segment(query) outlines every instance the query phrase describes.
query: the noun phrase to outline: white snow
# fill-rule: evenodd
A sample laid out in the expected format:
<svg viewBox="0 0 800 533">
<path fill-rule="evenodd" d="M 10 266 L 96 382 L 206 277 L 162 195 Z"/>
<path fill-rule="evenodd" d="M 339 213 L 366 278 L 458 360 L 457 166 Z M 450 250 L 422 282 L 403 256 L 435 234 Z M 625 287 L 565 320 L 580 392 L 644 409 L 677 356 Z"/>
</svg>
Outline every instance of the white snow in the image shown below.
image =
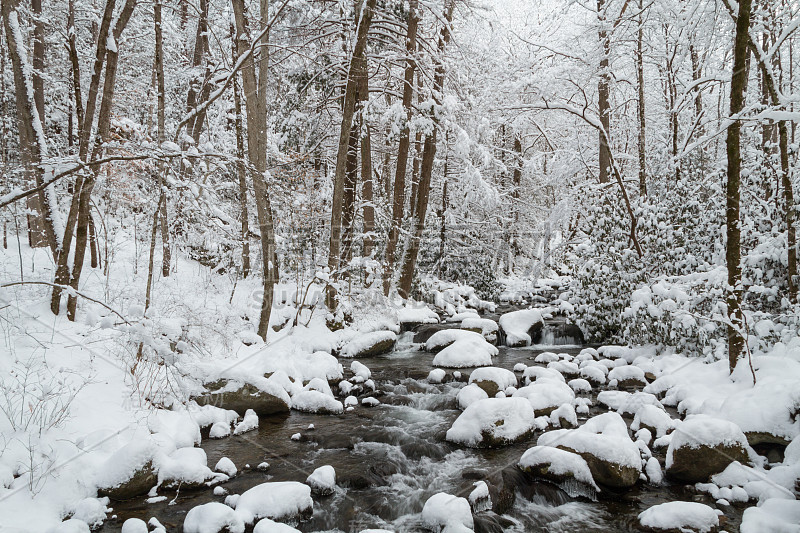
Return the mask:
<svg viewBox="0 0 800 533">
<path fill-rule="evenodd" d="M 436 384 L 442 383 L 446 376 L 445 370 L 436 368 L 438 369 L 431 370 L 427 378 L 428 382 Z"/>
<path fill-rule="evenodd" d="M 526 385 L 534 381 L 553 381 L 565 383 L 566 381 L 561 373 L 554 369 L 536 366 L 526 367 L 523 373 L 523 380 Z"/>
<path fill-rule="evenodd" d="M 404 307 L 398 310 L 398 319 L 401 324 L 408 323 L 413 323 L 434 324 L 439 322 L 439 318 L 436 312 L 427 307 Z"/>
<path fill-rule="evenodd" d="M 273 521 L 267 518 L 263 518 L 257 522 L 253 530 L 253 533 L 300 533 L 300 531 L 284 523 Z"/>
<path fill-rule="evenodd" d="M 457 395 L 457 400 L 459 407 L 463 410 L 473 403 L 480 400 L 487 399 L 489 395 L 482 389 L 473 383 L 462 388 Z"/>
<path fill-rule="evenodd" d="M 306 390 L 295 395 L 291 400 L 291 407 L 302 412 L 317 413 L 324 410 L 337 414 L 343 413 L 343 404 L 337 400 L 333 396 L 314 390 Z"/>
<path fill-rule="evenodd" d="M 567 430 L 562 429 L 546 432 L 539 437 L 537 444 L 541 446 L 553 446 L 562 445 L 568 447 L 578 453 L 590 453 L 599 459 L 640 470 L 642 465 L 639 449 L 629 436 L 627 430 L 627 426 L 621 416 L 613 412 L 609 412 L 591 418 L 577 429 Z"/>
<path fill-rule="evenodd" d="M 128 518 L 123 524 L 121 529 L 121 533 L 148 533 L 148 527 L 146 523 L 142 520 L 137 518 Z"/>
<path fill-rule="evenodd" d="M 351 358 L 379 343 L 386 341 L 396 342 L 397 336 L 393 331 L 374 331 L 372 332 L 360 334 L 345 344 L 340 352 L 341 357 Z"/>
<path fill-rule="evenodd" d="M 237 469 L 235 465 L 232 460 L 227 457 L 222 457 L 217 463 L 213 470 L 226 474 L 229 477 L 234 477 L 237 473 Z"/>
<path fill-rule="evenodd" d="M 492 365 L 492 357 L 498 354 L 498 349 L 494 346 L 485 341 L 481 335 L 471 332 L 467 332 L 478 336 L 479 340 L 472 338 L 464 338 L 457 340 L 436 354 L 432 362 L 432 365 L 449 368 L 462 368 L 488 366 Z"/>
<path fill-rule="evenodd" d="M 651 507 L 638 515 L 640 522 L 643 526 L 663 530 L 681 530 L 690 529 L 699 533 L 708 533 L 719 525 L 718 511 L 704 504 L 693 502 L 674 501 L 661 504 Z"/>
<path fill-rule="evenodd" d="M 509 370 L 497 367 L 486 367 L 476 369 L 470 374 L 469 383 L 474 383 L 478 381 L 487 381 L 495 383 L 500 391 L 504 391 L 509 387 L 515 387 L 517 384 L 517 379 L 515 374 Z"/>
<path fill-rule="evenodd" d="M 520 459 L 518 465 L 522 468 L 531 468 L 542 465 L 547 465 L 547 471 L 557 476 L 569 476 L 580 482 L 587 484 L 597 490 L 599 489 L 594 480 L 586 461 L 578 454 L 549 446 L 543 446 L 537 445 L 527 450 Z"/>
<path fill-rule="evenodd" d="M 329 465 L 324 465 L 314 470 L 306 479 L 306 484 L 310 486 L 313 492 L 316 492 L 322 494 L 331 494 L 335 490 L 336 484 L 336 476 L 334 467 Z"/>
<path fill-rule="evenodd" d="M 452 524 L 462 526 L 471 530 L 474 525 L 473 517 L 468 499 L 451 495 L 443 492 L 439 492 L 430 497 L 424 504 L 422 512 L 422 519 L 426 526 L 434 531 L 438 531 Z"/>
<path fill-rule="evenodd" d="M 253 409 L 247 409 L 244 416 L 242 421 L 237 424 L 234 430 L 234 434 L 237 435 L 259 428 L 259 420 L 257 415 Z"/>
<path fill-rule="evenodd" d="M 527 433 L 533 429 L 534 417 L 534 411 L 529 402 L 521 398 L 488 398 L 471 403 L 459 416 L 447 432 L 445 437 L 449 441 L 468 446 L 479 446 L 483 441 L 483 435 L 487 434 L 496 439 L 513 440 Z"/>
<path fill-rule="evenodd" d="M 197 506 L 189 510 L 184 519 L 183 530 L 184 533 L 217 533 L 226 528 L 231 533 L 243 533 L 245 529 L 245 525 L 243 520 L 239 514 L 230 507 L 222 503 L 216 502 L 212 502 Z"/>
<path fill-rule="evenodd" d="M 749 448 L 746 437 L 737 425 L 729 421 L 711 417 L 707 415 L 693 415 L 676 425 L 666 456 L 666 468 L 670 468 L 673 462 L 674 450 L 684 447 L 695 448 L 702 446 L 713 447 L 719 445 L 731 446 L 738 445 L 745 449 Z"/>
<path fill-rule="evenodd" d="M 796 500 L 780 498 L 773 498 L 765 501 L 757 507 L 752 507 L 745 510 L 740 528 L 740 533 L 796 533 L 800 532 L 800 500 Z"/>
<path fill-rule="evenodd" d="M 659 485 L 663 483 L 663 478 L 664 478 L 662 469 L 658 459 L 654 457 L 650 457 L 647 461 L 645 468 L 645 472 L 650 483 L 655 485 Z"/>
<path fill-rule="evenodd" d="M 528 400 L 530 404 L 536 412 L 549 409 L 557 408 L 564 404 L 571 404 L 575 398 L 575 394 L 569 386 L 562 382 L 537 380 L 533 383 L 520 388 L 513 395 L 514 398 L 524 398 Z"/>
<path fill-rule="evenodd" d="M 477 344 L 486 343 L 486 341 L 480 333 L 459 329 L 445 329 L 435 333 L 425 342 L 425 349 L 428 351 L 436 351 L 445 347 L 459 340 L 465 340 L 472 341 Z"/>
<path fill-rule="evenodd" d="M 235 505 L 236 512 L 241 516 L 245 523 L 250 524 L 260 518 L 280 519 L 296 517 L 310 510 L 313 506 L 313 501 L 311 497 L 311 488 L 307 485 L 297 482 L 268 482 L 257 485 L 241 494 Z"/>
<path fill-rule="evenodd" d="M 350 369 L 354 375 L 361 378 L 365 381 L 371 379 L 371 372 L 369 368 L 361 362 L 355 360 L 351 362 Z"/>
<path fill-rule="evenodd" d="M 507 345 L 523 344 L 527 346 L 531 344 L 531 338 L 528 332 L 533 325 L 537 323 L 543 323 L 542 313 L 536 309 L 529 309 L 510 312 L 502 315 L 499 320 L 499 326 L 506 332 Z"/>
</svg>

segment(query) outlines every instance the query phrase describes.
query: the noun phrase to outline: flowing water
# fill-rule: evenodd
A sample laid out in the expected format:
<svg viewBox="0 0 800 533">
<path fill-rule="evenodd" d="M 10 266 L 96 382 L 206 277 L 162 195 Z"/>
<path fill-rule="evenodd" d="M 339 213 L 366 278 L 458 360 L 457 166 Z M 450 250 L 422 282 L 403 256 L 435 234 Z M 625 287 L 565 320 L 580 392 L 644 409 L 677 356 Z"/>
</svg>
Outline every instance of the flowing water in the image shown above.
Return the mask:
<svg viewBox="0 0 800 533">
<path fill-rule="evenodd" d="M 502 502 L 493 502 L 502 515 L 488 510 L 476 513 L 476 532 L 580 532 L 637 531 L 636 516 L 649 506 L 673 500 L 695 500 L 714 505 L 712 501 L 677 484 L 654 487 L 641 482 L 636 488 L 619 494 L 601 493 L 598 501 L 571 497 L 551 484 L 527 479 L 514 468 L 522 453 L 536 442 L 540 432 L 536 432 L 528 441 L 500 449 L 488 450 L 465 449 L 445 442 L 445 433 L 459 414 L 454 397 L 465 384 L 470 369 L 461 370 L 462 378 L 441 384 L 429 384 L 426 379 L 434 355 L 421 351 L 411 343 L 411 333 L 404 333 L 392 354 L 358 359 L 371 369 L 382 405 L 371 408 L 361 406 L 338 417 L 298 413 L 261 419 L 258 431 L 219 440 L 204 438 L 202 445 L 208 455 L 208 465 L 213 466 L 223 456 L 232 459 L 241 472 L 222 487 L 234 495 L 266 481 L 303 481 L 317 466 L 332 465 L 337 473 L 337 491 L 330 497 L 315 497 L 312 519 L 294 525 L 303 532 L 328 531 L 354 532 L 379 527 L 401 532 L 424 531 L 419 514 L 427 498 L 440 491 L 467 497 L 478 480 L 505 487 L 516 498 Z M 164 493 L 168 500 L 152 504 L 139 500 L 112 503 L 117 518 L 107 521 L 101 532 L 118 531 L 126 517 L 157 518 L 171 531 L 180 531 L 186 511 L 197 505 L 225 498 L 213 495 L 211 488 L 202 490 Z M 501 348 L 494 365 L 512 370 L 516 363 L 535 364 L 532 359 L 543 350 L 577 354 L 579 346 L 538 346 L 522 349 Z M 742 510 L 728 508 L 728 531 L 738 530 Z M 271 465 L 267 471 L 257 470 L 256 466 L 265 461 Z M 545 329 L 541 340 L 553 341 Z M 560 343 L 575 343 L 572 339 L 559 338 Z M 299 441 L 290 439 L 296 432 L 302 434 Z M 596 404 L 591 414 L 603 412 Z M 594 400 L 598 391 L 596 387 L 589 396 Z"/>
</svg>

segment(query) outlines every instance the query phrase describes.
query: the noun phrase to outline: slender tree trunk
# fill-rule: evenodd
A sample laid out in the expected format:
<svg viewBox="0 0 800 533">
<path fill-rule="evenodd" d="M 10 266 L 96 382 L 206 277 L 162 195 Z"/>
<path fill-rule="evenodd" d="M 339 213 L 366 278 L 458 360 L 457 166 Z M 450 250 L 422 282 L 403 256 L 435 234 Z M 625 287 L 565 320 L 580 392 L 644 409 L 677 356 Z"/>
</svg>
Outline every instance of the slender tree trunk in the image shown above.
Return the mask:
<svg viewBox="0 0 800 533">
<path fill-rule="evenodd" d="M 704 133 L 704 129 L 701 122 L 703 115 L 702 90 L 696 85 L 694 102 L 695 106 L 695 119 L 697 123 L 696 132 L 696 137 L 701 137 Z M 690 55 L 692 66 L 692 78 L 695 83 L 701 79 L 702 75 L 702 67 L 697 50 L 693 45 L 690 45 Z"/>
<path fill-rule="evenodd" d="M 190 112 L 203 103 L 208 96 L 208 69 L 203 77 L 196 71 L 202 67 L 208 48 L 208 16 L 209 4 L 208 0 L 200 0 L 194 50 L 192 58 L 192 66 L 195 71 L 190 83 L 189 91 L 187 95 L 187 111 Z M 205 118 L 205 112 L 200 112 L 186 125 L 188 135 L 194 140 L 195 146 L 198 142 Z"/>
<path fill-rule="evenodd" d="M 31 69 L 24 43 L 17 40 L 21 33 L 17 0 L 4 0 L 1 4 L 6 40 L 11 61 L 14 81 L 14 93 L 17 110 L 17 121 L 21 159 L 25 169 L 26 180 L 39 186 L 43 183 L 43 175 L 39 164 L 49 155 L 42 122 L 35 101 L 31 97 L 34 93 Z M 41 209 L 44 237 L 55 257 L 59 244 L 59 238 L 56 226 L 57 222 L 56 201 L 54 189 L 51 185 L 37 194 L 38 205 Z"/>
<path fill-rule="evenodd" d="M 155 0 L 154 7 L 155 51 L 155 69 L 157 89 L 157 117 L 158 141 L 160 146 L 166 140 L 165 121 L 165 86 L 163 52 L 162 9 L 162 0 Z M 162 277 L 169 277 L 170 271 L 171 257 L 167 207 L 166 188 L 163 177 L 165 169 L 163 163 L 159 163 L 157 171 L 158 173 L 159 197 L 158 201 L 162 243 Z"/>
<path fill-rule="evenodd" d="M 743 289 L 741 285 L 741 258 L 740 241 L 741 237 L 740 218 L 740 186 L 741 164 L 740 143 L 741 123 L 737 116 L 744 108 L 745 86 L 748 74 L 747 65 L 749 28 L 751 13 L 751 0 L 740 0 L 736 26 L 733 54 L 733 67 L 730 94 L 730 113 L 734 120 L 727 129 L 727 138 L 726 142 L 728 166 L 727 173 L 726 206 L 726 217 L 727 239 L 726 260 L 728 271 L 728 312 L 730 323 L 727 328 L 728 332 L 729 370 L 733 372 L 744 347 L 745 340 L 742 335 L 743 324 L 741 304 Z"/>
<path fill-rule="evenodd" d="M 433 168 L 435 158 L 438 127 L 438 120 L 433 116 L 434 125 L 432 133 L 426 135 L 423 150 L 419 187 L 412 232 L 405 254 L 398 286 L 398 292 L 403 298 L 408 298 L 410 294 L 421 240 L 424 229 Z M 433 85 L 433 96 L 441 102 L 445 73 L 445 67 L 442 57 L 451 38 L 451 27 L 455 5 L 455 0 L 446 0 L 444 10 L 445 24 L 442 29 L 437 46 L 438 55 L 435 60 L 436 64 Z"/>
<path fill-rule="evenodd" d="M 375 227 L 375 214 L 373 193 L 374 189 L 374 179 L 372 170 L 371 139 L 369 124 L 364 120 L 362 114 L 362 128 L 360 152 L 361 156 L 361 171 L 362 191 L 363 213 L 363 229 L 364 233 L 363 256 L 369 258 L 372 254 L 374 246 L 374 239 L 373 235 Z"/>
<path fill-rule="evenodd" d="M 638 124 L 639 128 L 638 135 L 638 166 L 639 188 L 640 196 L 647 196 L 646 144 L 646 132 L 645 99 L 643 49 L 643 30 L 644 20 L 642 11 L 643 9 L 643 0 L 639 0 L 638 5 L 639 12 L 638 23 L 636 60 L 637 80 L 638 100 L 637 104 Z"/>
<path fill-rule="evenodd" d="M 44 99 L 44 85 L 42 75 L 44 71 L 45 39 L 45 28 L 42 10 L 42 0 L 31 0 L 31 10 L 33 17 L 33 34 L 32 77 L 34 101 L 43 131 L 46 125 Z M 28 236 L 30 247 L 48 247 L 47 231 L 45 225 L 43 208 L 38 195 L 32 195 L 25 200 L 30 213 L 27 217 L 29 231 Z M 35 183 L 35 178 L 31 181 Z"/>
<path fill-rule="evenodd" d="M 262 258 L 263 292 L 258 330 L 258 335 L 265 340 L 268 332 L 275 285 L 278 281 L 278 274 L 273 217 L 268 193 L 266 88 L 268 71 L 268 31 L 261 38 L 261 53 L 258 79 L 256 75 L 256 67 L 252 55 L 246 60 L 241 71 L 242 75 L 246 109 L 248 156 L 254 168 L 253 183 L 259 226 Z M 240 56 L 249 49 L 249 32 L 245 12 L 244 0 L 232 0 L 236 30 L 236 42 Z M 268 4 L 266 0 L 261 0 L 261 25 L 266 26 L 268 18 Z"/>
<path fill-rule="evenodd" d="M 404 216 L 405 192 L 405 181 L 410 143 L 410 122 L 412 114 L 412 109 L 416 63 L 415 57 L 417 46 L 417 32 L 419 17 L 417 12 L 418 0 L 409 0 L 409 6 L 406 43 L 406 62 L 404 74 L 403 96 L 402 103 L 405 113 L 405 121 L 399 141 L 392 200 L 392 223 L 387 244 L 384 277 L 384 294 L 388 296 L 394 271 L 395 255 Z"/>
<path fill-rule="evenodd" d="M 121 11 L 110 37 L 115 45 L 106 49 L 106 70 L 100 108 L 98 116 L 98 127 L 97 136 L 91 158 L 95 160 L 101 157 L 104 143 L 109 139 L 111 116 L 118 62 L 118 44 L 138 0 L 127 0 Z M 78 289 L 83 267 L 88 237 L 89 220 L 91 216 L 91 194 L 98 175 L 101 170 L 96 166 L 85 180 L 80 191 L 75 241 L 75 251 L 69 285 L 74 289 Z M 77 295 L 73 294 L 68 297 L 67 308 L 68 320 L 75 321 L 77 308 Z"/>
<path fill-rule="evenodd" d="M 245 157 L 244 136 L 240 90 L 237 76 L 233 82 L 233 86 L 235 121 L 235 127 L 237 154 L 236 170 L 239 188 L 242 253 L 242 278 L 248 278 L 251 268 L 249 234 L 249 221 L 246 171 L 244 163 Z M 233 50 L 233 60 L 235 63 L 237 57 L 235 39 L 232 38 Z M 232 37 L 236 35 L 235 28 L 232 27 Z"/>
<path fill-rule="evenodd" d="M 598 109 L 600 122 L 606 134 L 599 134 L 599 183 L 605 183 L 609 181 L 611 161 L 610 147 L 608 143 L 610 136 L 610 122 L 611 118 L 610 99 L 610 37 L 607 25 L 606 0 L 597 0 L 597 8 L 599 27 L 599 39 L 601 43 L 602 51 L 598 84 Z"/>
<path fill-rule="evenodd" d="M 342 120 L 339 137 L 332 204 L 328 266 L 334 279 L 338 278 L 341 262 L 342 243 L 343 209 L 348 153 L 351 133 L 357 98 L 357 88 L 358 58 L 364 54 L 368 34 L 376 4 L 376 0 L 364 0 L 358 22 L 356 40 L 348 71 L 342 115 Z M 334 309 L 336 304 L 336 293 L 334 288 L 329 284 L 326 301 L 329 309 Z"/>
</svg>

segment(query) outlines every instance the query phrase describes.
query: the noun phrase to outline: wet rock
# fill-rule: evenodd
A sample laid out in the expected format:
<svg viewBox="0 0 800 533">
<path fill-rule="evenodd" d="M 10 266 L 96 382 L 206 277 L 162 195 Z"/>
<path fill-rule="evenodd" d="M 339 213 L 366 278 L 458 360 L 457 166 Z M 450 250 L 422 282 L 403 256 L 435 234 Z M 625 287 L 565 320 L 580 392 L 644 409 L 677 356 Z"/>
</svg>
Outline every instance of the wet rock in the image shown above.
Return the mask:
<svg viewBox="0 0 800 533">
<path fill-rule="evenodd" d="M 687 483 L 707 482 L 712 475 L 722 472 L 734 460 L 744 464 L 750 462 L 746 447 L 748 442 L 739 427 L 728 421 L 702 415 L 696 415 L 681 423 L 674 432 L 666 455 L 666 473 L 668 477 Z"/>
<path fill-rule="evenodd" d="M 153 467 L 152 461 L 148 461 L 134 471 L 132 477 L 113 486 L 98 487 L 98 495 L 101 497 L 108 497 L 113 500 L 128 500 L 148 493 L 152 487 L 156 485 L 158 481 L 157 475 Z"/>
<path fill-rule="evenodd" d="M 749 445 L 754 447 L 760 445 L 775 445 L 785 447 L 791 442 L 783 437 L 766 432 L 749 431 L 744 433 Z"/>
<path fill-rule="evenodd" d="M 367 357 L 379 355 L 390 352 L 393 348 L 397 337 L 396 334 L 390 331 L 375 331 L 373 332 L 358 335 L 343 346 L 340 352 L 340 356 L 351 358 Z"/>
<path fill-rule="evenodd" d="M 285 399 L 266 391 L 261 390 L 252 384 L 235 382 L 224 379 L 206 385 L 207 392 L 194 398 L 198 405 L 212 405 L 224 409 L 236 411 L 240 416 L 244 416 L 248 409 L 252 409 L 257 415 L 262 416 L 289 412 L 289 404 Z"/>
<path fill-rule="evenodd" d="M 425 324 L 416 328 L 413 340 L 414 343 L 425 343 L 433 334 L 446 329 L 453 329 L 453 324 Z"/>
<path fill-rule="evenodd" d="M 514 527 L 514 522 L 495 513 L 490 511 L 481 512 L 474 515 L 474 533 L 502 533 L 510 528 Z"/>
</svg>

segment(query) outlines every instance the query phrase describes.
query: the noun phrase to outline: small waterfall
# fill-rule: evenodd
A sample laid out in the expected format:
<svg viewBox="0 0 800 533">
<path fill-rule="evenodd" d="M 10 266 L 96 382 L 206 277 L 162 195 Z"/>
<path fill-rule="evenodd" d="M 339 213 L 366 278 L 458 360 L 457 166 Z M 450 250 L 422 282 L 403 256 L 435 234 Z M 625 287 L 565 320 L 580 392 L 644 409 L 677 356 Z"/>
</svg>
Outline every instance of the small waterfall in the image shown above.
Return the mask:
<svg viewBox="0 0 800 533">
<path fill-rule="evenodd" d="M 562 323 L 550 324 L 546 323 L 542 329 L 532 338 L 533 344 L 549 346 L 582 346 L 584 341 L 582 332 L 576 325 L 572 324 Z"/>
</svg>

